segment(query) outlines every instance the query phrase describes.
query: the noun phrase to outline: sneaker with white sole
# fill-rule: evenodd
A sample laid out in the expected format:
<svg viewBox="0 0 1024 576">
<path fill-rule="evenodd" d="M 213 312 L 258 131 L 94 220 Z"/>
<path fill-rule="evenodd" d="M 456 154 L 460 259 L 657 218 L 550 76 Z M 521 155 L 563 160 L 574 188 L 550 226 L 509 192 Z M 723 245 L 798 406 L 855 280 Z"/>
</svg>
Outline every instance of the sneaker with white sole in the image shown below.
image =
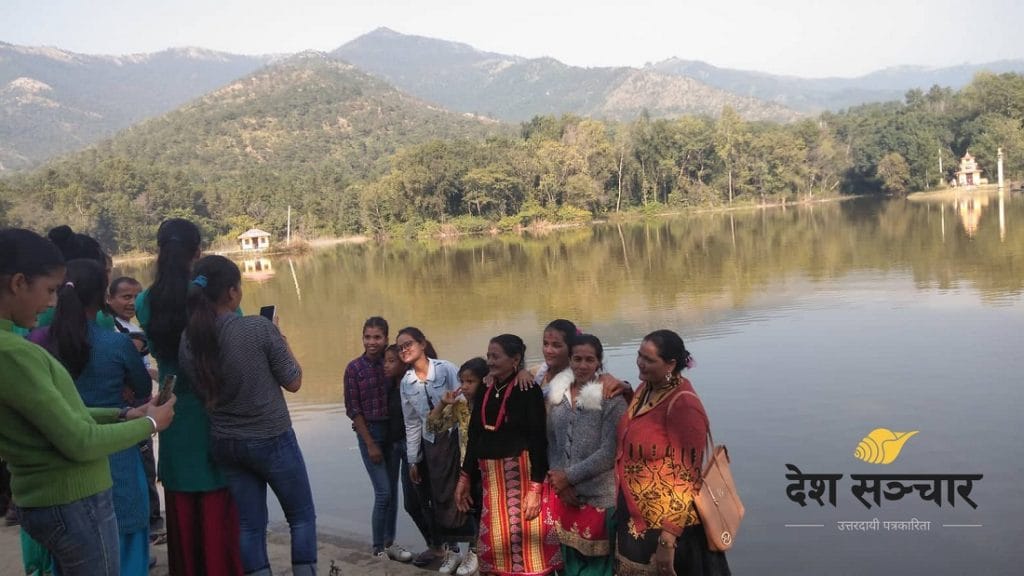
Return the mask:
<svg viewBox="0 0 1024 576">
<path fill-rule="evenodd" d="M 439 573 L 447 575 L 454 575 L 462 559 L 457 551 L 450 549 L 446 549 L 444 555 L 443 561 L 438 571 Z"/>
<path fill-rule="evenodd" d="M 413 554 L 398 544 L 393 544 L 382 551 L 392 560 L 404 563 L 410 562 L 413 558 Z"/>
<path fill-rule="evenodd" d="M 388 555 L 386 551 L 382 550 L 373 554 L 375 558 L 384 562 L 390 562 L 391 560 L 390 556 Z"/>
<path fill-rule="evenodd" d="M 462 559 L 461 563 L 456 572 L 456 576 L 474 576 L 478 570 L 478 560 L 477 556 L 473 550 L 469 550 Z"/>
</svg>

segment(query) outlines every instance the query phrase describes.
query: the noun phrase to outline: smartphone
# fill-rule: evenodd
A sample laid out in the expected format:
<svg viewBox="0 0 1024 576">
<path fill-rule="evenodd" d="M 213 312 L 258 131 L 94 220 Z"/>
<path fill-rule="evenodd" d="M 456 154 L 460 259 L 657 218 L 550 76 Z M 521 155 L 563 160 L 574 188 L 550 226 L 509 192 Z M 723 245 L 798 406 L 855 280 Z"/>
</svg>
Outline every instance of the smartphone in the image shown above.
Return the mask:
<svg viewBox="0 0 1024 576">
<path fill-rule="evenodd" d="M 266 306 L 262 306 L 260 310 L 260 315 L 273 322 L 274 318 L 276 315 L 276 305 L 270 305 Z"/>
<path fill-rule="evenodd" d="M 164 380 L 163 386 L 160 391 L 157 400 L 157 405 L 163 405 L 169 400 L 174 391 L 176 380 L 176 376 L 172 375 L 168 375 Z"/>
</svg>

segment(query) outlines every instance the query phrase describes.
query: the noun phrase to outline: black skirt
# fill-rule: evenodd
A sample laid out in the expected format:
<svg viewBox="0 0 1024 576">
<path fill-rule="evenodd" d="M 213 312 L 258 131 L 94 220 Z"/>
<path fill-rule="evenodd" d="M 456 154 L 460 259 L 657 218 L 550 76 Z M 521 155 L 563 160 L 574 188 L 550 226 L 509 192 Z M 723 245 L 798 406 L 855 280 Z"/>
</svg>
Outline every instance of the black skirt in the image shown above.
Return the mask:
<svg viewBox="0 0 1024 576">
<path fill-rule="evenodd" d="M 616 532 L 615 539 L 616 561 L 615 575 L 626 576 L 656 574 L 656 569 L 651 564 L 652 557 L 657 550 L 661 529 L 657 528 L 645 531 L 638 540 L 628 530 L 629 512 L 624 499 L 620 492 L 616 515 Z M 676 576 L 730 576 L 731 572 L 724 553 L 709 550 L 703 525 L 693 525 L 685 528 L 677 541 L 674 565 Z"/>
</svg>

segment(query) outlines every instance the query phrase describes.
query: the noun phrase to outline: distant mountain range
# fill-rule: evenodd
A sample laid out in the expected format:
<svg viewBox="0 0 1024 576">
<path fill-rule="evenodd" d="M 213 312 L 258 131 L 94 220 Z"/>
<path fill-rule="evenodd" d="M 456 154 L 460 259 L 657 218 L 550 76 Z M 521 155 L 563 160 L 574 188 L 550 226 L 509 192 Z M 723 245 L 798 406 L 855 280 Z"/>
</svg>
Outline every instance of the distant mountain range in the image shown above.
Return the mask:
<svg viewBox="0 0 1024 576">
<path fill-rule="evenodd" d="M 531 59 L 480 51 L 465 44 L 403 34 L 382 27 L 349 42 L 330 53 L 331 58 L 344 60 L 418 99 L 446 109 L 513 122 L 528 120 L 534 115 L 571 113 L 613 119 L 632 119 L 644 111 L 655 117 L 719 113 L 723 105 L 731 106 L 747 119 L 788 121 L 808 113 L 874 101 L 900 99 L 909 88 L 927 88 L 934 84 L 960 88 L 978 71 L 1024 71 L 1024 59 L 937 69 L 898 66 L 857 78 L 809 79 L 719 68 L 702 62 L 671 59 L 641 68 L 617 67 L 584 68 L 567 65 L 550 58 Z M 0 172 L 29 168 L 55 156 L 86 147 L 144 119 L 162 115 L 287 56 L 244 56 L 191 48 L 173 49 L 151 54 L 120 56 L 88 56 L 51 48 L 23 47 L 0 42 Z"/>
<path fill-rule="evenodd" d="M 687 77 L 625 67 L 584 68 L 567 65 L 551 58 L 530 59 L 480 51 L 468 45 L 425 37 L 402 34 L 386 28 L 379 28 L 336 49 L 333 55 L 384 78 L 402 90 L 452 109 L 473 112 L 511 122 L 525 121 L 536 115 L 559 115 L 567 113 L 614 119 L 633 119 L 645 110 L 657 117 L 691 114 L 717 114 L 727 104 L 748 119 L 786 121 L 796 118 L 799 114 L 782 106 L 732 94 Z"/>
<path fill-rule="evenodd" d="M 197 97 L 264 66 L 272 56 L 241 56 L 193 48 L 173 49 L 151 54 L 119 56 L 94 56 L 78 54 L 53 48 L 33 48 L 0 43 L 0 171 L 25 168 L 56 155 L 82 148 L 141 120 L 168 112 Z"/>
<path fill-rule="evenodd" d="M 957 89 L 967 85 L 978 72 L 985 71 L 996 73 L 1013 72 L 1024 72 L 1024 60 L 1005 60 L 979 64 L 964 64 L 950 67 L 934 68 L 918 66 L 903 66 L 888 68 L 855 78 L 803 78 L 716 67 L 704 62 L 673 58 L 645 66 L 645 70 L 691 78 L 734 94 L 776 103 L 804 113 L 815 113 L 825 110 L 837 110 L 870 102 L 901 100 L 907 91 L 915 88 L 925 90 L 935 85 Z"/>
</svg>

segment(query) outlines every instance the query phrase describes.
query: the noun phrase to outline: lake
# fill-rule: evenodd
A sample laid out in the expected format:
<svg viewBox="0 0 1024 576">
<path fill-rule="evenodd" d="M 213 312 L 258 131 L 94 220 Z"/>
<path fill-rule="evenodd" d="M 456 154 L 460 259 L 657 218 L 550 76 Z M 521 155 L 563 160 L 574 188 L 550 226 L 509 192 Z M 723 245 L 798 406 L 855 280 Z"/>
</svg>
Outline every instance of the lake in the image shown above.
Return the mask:
<svg viewBox="0 0 1024 576">
<path fill-rule="evenodd" d="M 254 312 L 263 304 L 277 304 L 282 327 L 305 370 L 303 390 L 288 399 L 310 471 L 322 531 L 368 540 L 371 492 L 342 403 L 341 377 L 346 363 L 361 353 L 360 330 L 365 317 L 383 314 L 394 328 L 420 326 L 444 358 L 457 363 L 484 353 L 489 337 L 507 331 L 523 336 L 536 363 L 543 325 L 554 318 L 567 317 L 604 340 L 607 368 L 621 378 L 636 381 L 635 352 L 645 333 L 664 326 L 679 331 L 698 362 L 688 375 L 706 405 L 716 441 L 727 444 L 747 515 L 729 560 L 736 574 L 1019 574 L 1024 538 L 1024 432 L 1021 427 L 1024 326 L 1024 200 L 1018 194 L 977 194 L 913 200 L 862 199 L 594 226 L 537 236 L 469 238 L 455 243 L 345 245 L 293 259 L 272 257 L 245 261 L 244 309 Z M 968 495 L 978 508 L 945 490 L 938 505 L 915 492 L 868 508 L 852 494 L 853 475 L 982 475 Z M 853 457 L 860 440 L 875 428 L 916 432 L 892 465 L 869 464 Z M 804 508 L 787 496 L 787 463 L 807 474 L 842 474 L 835 487 L 836 505 L 807 500 Z M 837 522 L 875 520 L 930 522 L 930 530 L 839 530 Z M 399 541 L 417 551 L 424 545 L 401 512 Z M 148 269 L 124 270 L 148 279 Z"/>
</svg>

